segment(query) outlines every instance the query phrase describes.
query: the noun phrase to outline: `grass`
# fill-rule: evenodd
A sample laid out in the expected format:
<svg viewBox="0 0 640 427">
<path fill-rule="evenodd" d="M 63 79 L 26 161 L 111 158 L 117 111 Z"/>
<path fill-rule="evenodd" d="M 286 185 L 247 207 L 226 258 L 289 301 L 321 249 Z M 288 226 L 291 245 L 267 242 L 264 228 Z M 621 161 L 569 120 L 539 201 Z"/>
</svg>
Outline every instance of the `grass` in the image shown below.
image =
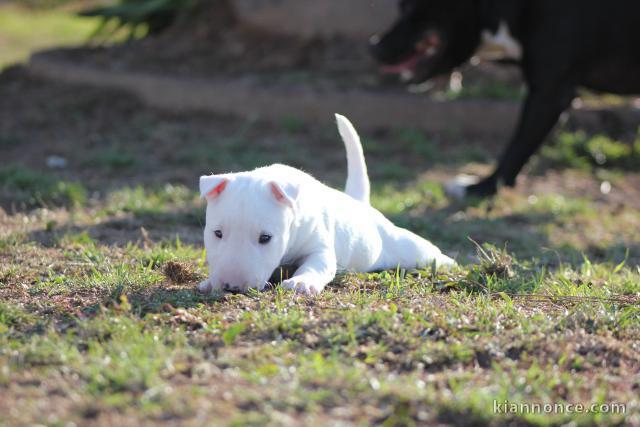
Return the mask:
<svg viewBox="0 0 640 427">
<path fill-rule="evenodd" d="M 87 197 L 85 188 L 81 184 L 57 179 L 49 175 L 18 165 L 11 165 L 11 166 L 0 168 L 0 189 L 11 196 L 13 202 L 27 206 L 35 206 L 66 205 L 72 207 L 78 207 L 82 205 L 86 202 Z"/>
<path fill-rule="evenodd" d="M 119 147 L 111 147 L 96 152 L 87 162 L 88 166 L 95 167 L 102 167 L 116 173 L 131 169 L 140 164 L 139 159 L 133 154 L 126 151 Z"/>
<path fill-rule="evenodd" d="M 54 8 L 44 11 L 37 8 L 26 8 L 14 2 L 0 4 L 0 69 L 12 64 L 26 61 L 34 51 L 55 47 L 77 45 L 85 43 L 98 25 L 98 20 L 76 17 L 67 10 Z"/>
<path fill-rule="evenodd" d="M 616 140 L 606 135 L 587 135 L 584 131 L 570 132 L 562 132 L 557 135 L 553 144 L 542 148 L 541 155 L 547 164 L 558 167 L 570 167 L 581 170 L 592 171 L 597 168 L 636 170 L 640 164 L 640 129 L 634 141 L 626 142 Z"/>
<path fill-rule="evenodd" d="M 36 237 L 8 240 L 0 250 L 0 395 L 7 406 L 19 399 L 25 410 L 10 413 L 9 423 L 81 423 L 118 419 L 123 423 L 206 420 L 212 422 L 223 419 L 233 425 L 263 425 L 274 419 L 400 425 L 442 423 L 559 425 L 574 421 L 580 425 L 615 425 L 640 422 L 640 404 L 636 391 L 640 384 L 629 372 L 640 368 L 640 272 L 635 252 L 618 257 L 567 256 L 581 251 L 560 237 L 579 217 L 598 218 L 602 213 L 588 196 L 538 195 L 535 204 L 524 195 L 506 195 L 505 200 L 464 207 L 453 207 L 437 184 L 427 181 L 404 188 L 384 187 L 374 191 L 373 203 L 397 221 L 431 237 L 446 249 L 458 248 L 475 259 L 451 273 L 391 271 L 342 275 L 319 297 L 303 298 L 279 287 L 260 293 L 203 296 L 194 287 L 207 273 L 201 244 L 170 236 L 172 227 L 183 222 L 181 208 L 201 209 L 195 192 L 179 186 L 119 189 L 97 202 L 101 213 L 89 220 L 81 214 L 50 232 L 56 236 L 46 247 Z M 112 220 L 124 216 L 168 228 L 164 235 L 112 246 L 100 236 L 130 225 Z M 425 223 L 414 216 L 425 210 L 462 209 L 468 218 L 439 232 L 446 220 L 435 216 Z M 512 214 L 540 228 L 537 234 L 509 234 L 504 222 Z M 557 249 L 550 264 L 531 235 L 551 242 L 555 234 L 572 250 Z M 468 241 L 476 228 L 509 242 L 507 249 Z M 572 404 L 596 410 L 582 413 L 531 411 L 525 408 Z M 47 412 L 30 410 L 38 405 L 48 406 Z M 615 222 L 592 225 L 614 229 Z M 41 392 L 58 397 L 42 400 Z M 623 408 L 626 413 L 602 413 Z M 514 412 L 503 409 L 515 403 Z"/>
<path fill-rule="evenodd" d="M 447 198 L 441 184 L 454 173 L 487 171 L 486 158 L 474 155 L 474 141 L 432 135 L 413 129 L 388 129 L 362 134 L 373 184 L 372 203 L 398 224 L 425 236 L 456 258 L 462 266 L 450 273 L 399 271 L 339 275 L 319 297 L 301 297 L 279 287 L 243 295 L 201 295 L 195 287 L 207 274 L 202 241 L 204 206 L 195 189 L 200 173 L 240 170 L 275 161 L 294 164 L 337 186 L 345 182 L 343 149 L 334 129 L 305 125 L 293 118 L 274 123 L 205 116 L 169 115 L 131 105 L 121 93 L 116 104 L 112 93 L 57 86 L 36 87 L 22 80 L 9 82 L 26 103 L 0 97 L 0 109 L 12 112 L 10 120 L 0 122 L 0 156 L 5 159 L 0 176 L 0 425 L 138 425 L 142 424 L 309 425 L 341 424 L 348 425 L 639 425 L 640 315 L 640 175 L 618 153 L 621 147 L 614 139 L 588 134 L 557 135 L 573 152 L 535 174 L 524 174 L 515 189 L 503 189 L 497 199 L 465 204 Z M 44 170 L 48 153 L 59 153 L 69 160 L 66 169 Z M 582 404 L 590 411 L 544 413 L 544 405 Z M 593 163 L 595 148 L 606 154 L 607 162 L 594 167 Z M 61 121 L 75 112 L 83 105 L 81 120 Z M 572 162 L 578 154 L 589 161 L 588 169 Z M 609 193 L 601 191 L 604 178 L 610 183 Z M 537 413 L 521 405 L 540 405 Z M 538 162 L 551 161 L 548 153 L 539 157 Z"/>
<path fill-rule="evenodd" d="M 140 186 L 133 188 L 123 188 L 117 191 L 112 192 L 108 197 L 106 206 L 103 212 L 106 214 L 112 214 L 118 212 L 125 212 L 132 213 L 136 215 L 160 215 L 166 211 L 167 206 L 184 205 L 192 205 L 198 196 L 183 186 L 178 186 L 167 184 L 163 187 L 155 189 L 146 189 Z"/>
<path fill-rule="evenodd" d="M 20 382 L 27 377 L 39 377 L 43 387 L 55 386 L 61 396 L 75 396 L 73 407 L 47 415 L 25 412 L 12 415 L 14 422 L 84 422 L 114 413 L 132 420 L 193 419 L 204 404 L 212 413 L 227 414 L 238 423 L 302 416 L 309 420 L 323 420 L 332 408 L 346 408 L 329 418 L 389 423 L 454 422 L 461 417 L 480 424 L 513 422 L 554 425 L 577 419 L 582 424 L 616 425 L 624 419 L 638 419 L 637 380 L 626 373 L 638 366 L 636 342 L 640 337 L 639 272 L 622 264 L 612 267 L 585 263 L 542 273 L 488 246 L 479 252 L 483 262 L 449 274 L 402 275 L 393 272 L 340 276 L 334 286 L 317 298 L 301 298 L 278 288 L 268 292 L 205 298 L 194 290 L 195 281 L 174 283 L 161 273 L 167 257 L 156 264 L 139 261 L 159 251 L 201 275 L 204 265 L 195 263 L 200 248 L 160 242 L 145 250 L 132 247 L 112 251 L 85 239 L 73 241 L 74 251 L 100 251 L 101 259 L 75 269 L 58 286 L 54 303 L 50 292 L 30 291 L 30 308 L 20 308 L 23 297 L 9 296 L 0 307 L 0 365 L 4 383 L 17 383 L 27 408 L 39 399 L 32 384 Z M 494 401 L 536 404 L 567 403 L 598 404 L 618 402 L 626 405 L 628 414 L 565 414 L 491 413 Z M 85 283 L 83 301 L 70 306 L 66 303 L 81 292 L 78 283 Z M 577 283 L 576 277 L 587 278 L 593 286 Z M 56 314 L 43 317 L 40 311 L 46 308 Z M 505 262 L 514 274 L 504 274 Z M 125 263 L 124 271 L 114 264 Z M 75 260 L 76 252 L 66 255 Z"/>
</svg>

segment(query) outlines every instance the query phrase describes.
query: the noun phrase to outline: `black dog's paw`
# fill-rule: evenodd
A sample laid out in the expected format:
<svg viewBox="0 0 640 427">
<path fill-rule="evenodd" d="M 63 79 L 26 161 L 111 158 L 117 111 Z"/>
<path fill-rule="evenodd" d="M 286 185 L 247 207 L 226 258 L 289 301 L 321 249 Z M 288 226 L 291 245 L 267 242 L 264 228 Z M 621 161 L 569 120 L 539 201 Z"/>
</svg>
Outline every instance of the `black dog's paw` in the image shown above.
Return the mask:
<svg viewBox="0 0 640 427">
<path fill-rule="evenodd" d="M 484 198 L 493 196 L 497 193 L 498 189 L 497 183 L 495 179 L 491 178 L 488 178 L 481 181 L 476 184 L 466 187 L 467 197 Z"/>
<path fill-rule="evenodd" d="M 491 176 L 480 181 L 478 177 L 467 175 L 460 175 L 445 184 L 445 190 L 448 196 L 458 199 L 483 198 L 495 195 L 497 191 L 497 181 Z"/>
</svg>

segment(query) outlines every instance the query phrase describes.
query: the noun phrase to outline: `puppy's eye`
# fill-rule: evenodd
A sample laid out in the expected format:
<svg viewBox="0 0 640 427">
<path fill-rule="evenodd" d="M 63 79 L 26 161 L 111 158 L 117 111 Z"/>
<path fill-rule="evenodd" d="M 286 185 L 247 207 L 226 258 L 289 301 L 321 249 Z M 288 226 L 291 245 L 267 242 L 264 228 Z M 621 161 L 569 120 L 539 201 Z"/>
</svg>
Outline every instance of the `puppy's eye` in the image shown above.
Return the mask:
<svg viewBox="0 0 640 427">
<path fill-rule="evenodd" d="M 259 237 L 259 243 L 261 244 L 265 244 L 269 243 L 272 237 L 271 235 L 263 233 Z"/>
<path fill-rule="evenodd" d="M 223 237 L 222 231 L 220 230 L 215 230 L 214 233 L 215 236 L 220 239 Z"/>
</svg>

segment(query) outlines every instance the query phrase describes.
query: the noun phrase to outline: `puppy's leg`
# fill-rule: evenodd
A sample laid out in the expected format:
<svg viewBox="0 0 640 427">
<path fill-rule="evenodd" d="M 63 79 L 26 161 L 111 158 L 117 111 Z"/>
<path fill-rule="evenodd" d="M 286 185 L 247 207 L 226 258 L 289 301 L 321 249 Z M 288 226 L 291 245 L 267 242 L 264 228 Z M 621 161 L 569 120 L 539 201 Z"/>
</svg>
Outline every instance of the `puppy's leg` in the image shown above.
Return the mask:
<svg viewBox="0 0 640 427">
<path fill-rule="evenodd" d="M 386 269 L 399 267 L 408 269 L 423 268 L 432 265 L 435 261 L 436 267 L 447 266 L 452 266 L 456 265 L 455 261 L 441 252 L 439 248 L 421 237 L 405 229 L 396 227 L 392 230 L 389 230 L 384 234 L 383 253 L 379 261 L 376 266 L 376 269 Z"/>
<path fill-rule="evenodd" d="M 199 283 L 197 287 L 198 290 L 203 293 L 209 293 L 211 292 L 213 287 L 211 282 L 209 278 L 207 278 L 207 279 Z"/>
<path fill-rule="evenodd" d="M 215 284 L 216 282 L 212 280 L 213 276 L 213 269 L 210 263 L 209 265 L 209 273 L 208 277 L 197 286 L 198 290 L 203 293 L 209 293 L 213 294 L 222 290 L 220 284 Z"/>
<path fill-rule="evenodd" d="M 336 274 L 337 266 L 334 249 L 326 247 L 321 249 L 307 257 L 292 278 L 281 282 L 284 289 L 293 289 L 300 293 L 308 295 L 319 294 L 328 283 L 332 281 Z"/>
</svg>

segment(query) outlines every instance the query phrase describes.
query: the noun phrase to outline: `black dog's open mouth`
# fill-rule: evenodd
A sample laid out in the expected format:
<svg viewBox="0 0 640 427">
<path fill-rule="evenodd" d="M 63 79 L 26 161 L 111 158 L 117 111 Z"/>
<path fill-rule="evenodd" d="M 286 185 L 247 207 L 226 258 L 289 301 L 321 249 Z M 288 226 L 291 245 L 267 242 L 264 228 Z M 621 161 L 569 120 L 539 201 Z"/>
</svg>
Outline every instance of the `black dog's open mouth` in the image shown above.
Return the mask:
<svg viewBox="0 0 640 427">
<path fill-rule="evenodd" d="M 414 47 L 414 52 L 405 60 L 396 64 L 382 66 L 382 71 L 386 73 L 401 74 L 408 72 L 413 72 L 420 63 L 425 59 L 433 57 L 440 51 L 441 43 L 441 38 L 437 31 L 432 30 L 425 33 L 424 37 L 417 42 Z"/>
</svg>

